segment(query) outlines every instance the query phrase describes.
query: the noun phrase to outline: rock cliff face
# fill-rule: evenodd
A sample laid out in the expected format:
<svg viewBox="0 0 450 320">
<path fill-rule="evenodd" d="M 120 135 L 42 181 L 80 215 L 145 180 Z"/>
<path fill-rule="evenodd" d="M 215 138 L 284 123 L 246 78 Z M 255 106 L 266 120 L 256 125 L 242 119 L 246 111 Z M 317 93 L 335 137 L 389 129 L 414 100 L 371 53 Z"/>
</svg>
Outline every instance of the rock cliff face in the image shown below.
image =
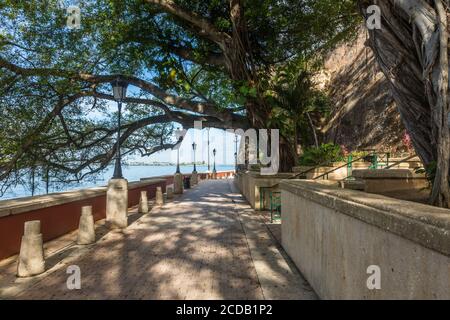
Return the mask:
<svg viewBox="0 0 450 320">
<path fill-rule="evenodd" d="M 356 40 L 351 43 L 336 48 L 325 61 L 323 71 L 318 77 L 318 85 L 328 92 L 332 101 L 332 111 L 330 116 L 325 122 L 322 132 L 326 141 L 346 146 L 350 150 L 374 149 L 381 150 L 395 149 L 403 147 L 401 141 L 405 131 L 395 104 L 389 90 L 389 84 L 379 68 L 372 54 L 371 49 L 365 46 L 366 36 L 365 32 L 361 31 Z"/>
</svg>

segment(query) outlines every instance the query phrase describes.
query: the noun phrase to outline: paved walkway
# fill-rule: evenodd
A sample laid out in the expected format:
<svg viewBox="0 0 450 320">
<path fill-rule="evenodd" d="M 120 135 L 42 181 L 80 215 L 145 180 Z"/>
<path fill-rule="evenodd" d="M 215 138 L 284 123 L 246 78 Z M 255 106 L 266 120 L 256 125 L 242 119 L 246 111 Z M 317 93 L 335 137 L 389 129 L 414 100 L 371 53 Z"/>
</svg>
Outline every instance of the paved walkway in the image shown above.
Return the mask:
<svg viewBox="0 0 450 320">
<path fill-rule="evenodd" d="M 126 230 L 105 232 L 96 244 L 89 246 L 70 245 L 49 259 L 54 261 L 46 273 L 31 279 L 4 279 L 0 285 L 0 298 L 43 299 L 316 299 L 316 295 L 283 252 L 262 221 L 262 217 L 254 212 L 236 191 L 231 180 L 203 181 L 197 186 L 159 208 L 155 207 L 149 214 L 135 217 L 135 221 Z M 81 290 L 68 290 L 66 283 L 69 276 L 66 272 L 69 265 L 78 265 L 81 271 Z"/>
</svg>

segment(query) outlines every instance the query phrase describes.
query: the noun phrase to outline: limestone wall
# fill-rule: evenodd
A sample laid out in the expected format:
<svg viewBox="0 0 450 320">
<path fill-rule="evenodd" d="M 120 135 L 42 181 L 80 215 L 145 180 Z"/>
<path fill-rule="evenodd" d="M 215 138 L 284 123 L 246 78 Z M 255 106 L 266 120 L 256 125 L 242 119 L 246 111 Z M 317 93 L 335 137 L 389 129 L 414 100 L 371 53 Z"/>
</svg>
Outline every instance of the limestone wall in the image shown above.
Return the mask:
<svg viewBox="0 0 450 320">
<path fill-rule="evenodd" d="M 281 183 L 282 195 L 282 245 L 319 296 L 323 299 L 450 299 L 450 210 L 441 209 L 419 204 L 351 190 L 339 189 L 310 181 L 286 180 Z M 370 266 L 380 267 L 381 289 L 370 290 L 367 285 L 367 281 L 373 274 L 367 272 Z"/>
<path fill-rule="evenodd" d="M 315 179 L 325 174 L 328 174 L 319 179 L 328 180 L 332 180 L 337 181 L 342 180 L 348 177 L 351 173 L 348 168 L 345 162 L 341 162 L 334 164 L 334 166 L 325 166 L 321 167 L 307 166 L 299 166 L 293 168 L 293 172 L 297 174 L 306 172 L 305 177 L 311 180 Z"/>
<path fill-rule="evenodd" d="M 355 40 L 344 44 L 332 51 L 324 63 L 323 71 L 316 82 L 320 84 L 319 88 L 323 89 L 330 96 L 332 108 L 330 116 L 325 122 L 321 130 L 324 136 L 325 141 L 345 146 L 350 150 L 375 149 L 379 150 L 384 149 L 404 149 L 402 138 L 405 130 L 395 103 L 390 91 L 389 83 L 382 73 L 373 56 L 371 49 L 365 45 L 367 36 L 365 28 L 360 30 Z"/>
<path fill-rule="evenodd" d="M 407 169 L 389 169 L 385 170 L 381 169 L 379 170 L 353 170 L 353 176 L 357 179 L 364 180 L 365 186 L 364 191 L 370 193 L 383 194 L 387 194 L 391 192 L 402 191 L 420 191 L 429 187 L 429 182 L 424 174 L 415 173 L 413 170 Z"/>
</svg>

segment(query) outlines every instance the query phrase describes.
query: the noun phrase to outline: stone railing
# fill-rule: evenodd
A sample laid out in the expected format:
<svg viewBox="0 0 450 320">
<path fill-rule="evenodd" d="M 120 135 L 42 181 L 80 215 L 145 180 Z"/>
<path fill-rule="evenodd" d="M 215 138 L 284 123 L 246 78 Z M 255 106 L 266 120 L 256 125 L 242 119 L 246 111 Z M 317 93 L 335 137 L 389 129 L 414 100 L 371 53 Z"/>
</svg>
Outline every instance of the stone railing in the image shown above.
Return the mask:
<svg viewBox="0 0 450 320">
<path fill-rule="evenodd" d="M 56 193 L 46 195 L 5 200 L 0 201 L 0 260 L 19 253 L 21 238 L 24 232 L 24 224 L 26 221 L 37 220 L 41 221 L 42 233 L 44 242 L 58 237 L 73 231 L 77 229 L 80 221 L 81 208 L 85 206 L 92 206 L 92 213 L 95 221 L 106 218 L 106 208 L 107 186 Z M 128 182 L 128 208 L 138 204 L 141 195 L 141 191 L 147 191 L 148 199 L 155 198 L 157 187 L 161 187 L 164 193 L 167 185 L 173 184 L 173 175 L 166 176 L 147 178 L 137 182 Z M 234 175 L 233 171 L 217 172 L 217 178 L 220 179 Z M 200 173 L 201 179 L 208 179 L 208 174 Z"/>
<path fill-rule="evenodd" d="M 222 179 L 227 178 L 234 177 L 235 173 L 235 171 L 220 171 L 216 173 L 216 179 Z M 162 179 L 166 179 L 167 183 L 167 185 L 175 183 L 174 182 L 174 176 L 172 175 L 166 175 L 164 176 L 158 176 L 158 178 Z M 214 174 L 210 173 L 198 173 L 198 178 L 202 180 L 208 179 L 212 179 Z M 154 179 L 155 177 L 148 177 L 144 178 L 141 178 L 141 181 L 144 181 Z M 183 173 L 184 178 L 185 177 L 191 177 L 193 173 Z"/>
<path fill-rule="evenodd" d="M 282 196 L 282 245 L 319 296 L 324 299 L 450 299 L 450 210 L 389 198 L 384 196 L 337 188 L 309 181 L 288 180 L 281 182 Z"/>
<path fill-rule="evenodd" d="M 311 166 L 298 166 L 293 168 L 293 172 L 297 174 L 301 173 L 306 172 L 305 177 L 306 179 L 310 179 L 312 180 L 328 172 L 332 172 L 326 177 L 326 180 L 340 180 L 344 179 L 349 175 L 349 171 L 347 167 L 345 162 L 338 162 L 332 164 L 334 165 L 317 167 Z M 370 164 L 361 162 L 362 163 L 358 162 L 358 166 L 363 165 L 368 168 Z"/>
<path fill-rule="evenodd" d="M 365 185 L 365 192 L 381 194 L 396 191 L 428 189 L 429 183 L 425 175 L 425 174 L 416 173 L 412 170 L 408 169 L 389 169 L 387 170 L 354 170 L 353 175 L 356 179 L 364 181 Z"/>
</svg>

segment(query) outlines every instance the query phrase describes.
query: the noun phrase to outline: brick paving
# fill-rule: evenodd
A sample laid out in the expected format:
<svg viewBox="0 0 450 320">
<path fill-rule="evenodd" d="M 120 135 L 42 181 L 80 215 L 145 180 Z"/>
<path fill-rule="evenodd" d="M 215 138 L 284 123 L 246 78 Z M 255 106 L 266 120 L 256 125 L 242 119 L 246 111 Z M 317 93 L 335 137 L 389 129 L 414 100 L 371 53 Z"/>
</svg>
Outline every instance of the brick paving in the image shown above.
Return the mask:
<svg viewBox="0 0 450 320">
<path fill-rule="evenodd" d="M 110 231 L 95 244 L 87 247 L 73 246 L 74 253 L 66 257 L 56 264 L 45 274 L 32 280 L 15 279 L 13 286 L 17 287 L 14 294 L 7 295 L 3 294 L 3 298 L 24 299 L 265 299 L 316 299 L 315 294 L 298 272 L 275 245 L 263 223 L 257 220 L 257 216 L 242 199 L 228 180 L 202 181 L 199 185 L 161 207 L 154 207 L 149 214 L 141 216 L 123 231 Z M 68 276 L 66 270 L 69 265 L 78 265 L 81 271 L 81 290 L 68 290 L 66 283 Z"/>
</svg>

